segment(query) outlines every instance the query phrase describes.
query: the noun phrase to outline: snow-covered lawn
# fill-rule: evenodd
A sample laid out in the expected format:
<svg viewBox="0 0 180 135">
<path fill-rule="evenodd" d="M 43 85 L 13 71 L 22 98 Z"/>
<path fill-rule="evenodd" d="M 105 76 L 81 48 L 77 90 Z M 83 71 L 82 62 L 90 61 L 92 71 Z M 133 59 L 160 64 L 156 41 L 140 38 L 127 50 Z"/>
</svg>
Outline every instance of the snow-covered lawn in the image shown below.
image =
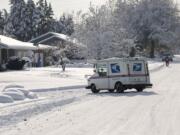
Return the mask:
<svg viewBox="0 0 180 135">
<path fill-rule="evenodd" d="M 3 87 L 9 84 L 18 84 L 23 86 L 28 89 L 49 89 L 54 88 L 71 86 L 78 85 L 85 85 L 86 81 L 85 76 L 85 74 L 92 74 L 92 69 L 90 68 L 68 68 L 67 67 L 66 72 L 62 72 L 62 69 L 60 68 L 33 68 L 28 70 L 22 71 L 13 71 L 5 72 L 1 73 L 0 83 L 1 85 L 1 91 Z"/>
</svg>

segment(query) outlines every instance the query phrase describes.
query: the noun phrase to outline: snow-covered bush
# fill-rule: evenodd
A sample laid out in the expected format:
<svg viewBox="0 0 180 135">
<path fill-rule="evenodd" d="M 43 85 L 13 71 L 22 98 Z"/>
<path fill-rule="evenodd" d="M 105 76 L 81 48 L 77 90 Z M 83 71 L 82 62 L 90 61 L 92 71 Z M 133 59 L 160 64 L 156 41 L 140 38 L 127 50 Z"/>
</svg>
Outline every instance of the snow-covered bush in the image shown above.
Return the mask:
<svg viewBox="0 0 180 135">
<path fill-rule="evenodd" d="M 19 92 L 23 94 L 25 95 L 23 96 L 27 96 L 29 93 L 29 91 L 23 88 L 6 88 L 8 89 L 4 89 L 3 92 Z"/>
<path fill-rule="evenodd" d="M 13 103 L 14 101 L 12 97 L 7 95 L 4 95 L 0 94 L 0 103 Z"/>
<path fill-rule="evenodd" d="M 23 94 L 25 94 L 16 88 L 6 88 L 8 89 L 4 89 L 3 92 L 18 92 Z"/>
<path fill-rule="evenodd" d="M 8 95 L 8 96 L 12 97 L 13 100 L 24 100 L 25 98 L 24 94 L 23 93 L 19 91 L 20 92 L 16 91 L 10 91 L 6 92 L 3 92 L 4 95 Z"/>
<path fill-rule="evenodd" d="M 21 70 L 25 67 L 24 66 L 27 62 L 26 61 L 19 58 L 20 57 L 12 56 L 14 57 L 10 57 L 6 65 L 7 69 L 14 70 Z"/>
<path fill-rule="evenodd" d="M 14 87 L 15 88 L 12 87 L 10 88 L 5 88 L 3 91 L 3 93 L 18 93 L 21 95 L 23 95 L 25 98 L 34 99 L 39 97 L 34 93 L 27 90 L 23 88 L 20 88 L 16 87 L 18 88 Z M 8 95 L 11 96 L 10 94 Z"/>
<path fill-rule="evenodd" d="M 24 86 L 13 84 L 9 85 L 8 85 L 4 87 L 3 92 L 5 89 L 12 88 L 24 88 Z"/>
<path fill-rule="evenodd" d="M 25 100 L 26 98 L 31 99 L 37 99 L 38 97 L 35 93 L 31 92 L 28 90 L 23 87 L 25 86 L 17 85 L 10 85 L 6 86 L 3 90 L 1 94 L 0 92 L 0 103 L 11 103 L 15 101 L 13 100 Z"/>
<path fill-rule="evenodd" d="M 27 98 L 27 95 L 30 93 L 29 90 L 27 90 L 23 88 L 18 88 L 17 90 L 21 91 Z"/>
<path fill-rule="evenodd" d="M 31 92 L 29 92 L 26 96 L 27 98 L 32 99 L 37 99 L 38 97 L 35 93 Z"/>
<path fill-rule="evenodd" d="M 32 61 L 29 57 L 22 57 L 22 60 L 24 60 L 29 63 L 33 62 Z"/>
</svg>

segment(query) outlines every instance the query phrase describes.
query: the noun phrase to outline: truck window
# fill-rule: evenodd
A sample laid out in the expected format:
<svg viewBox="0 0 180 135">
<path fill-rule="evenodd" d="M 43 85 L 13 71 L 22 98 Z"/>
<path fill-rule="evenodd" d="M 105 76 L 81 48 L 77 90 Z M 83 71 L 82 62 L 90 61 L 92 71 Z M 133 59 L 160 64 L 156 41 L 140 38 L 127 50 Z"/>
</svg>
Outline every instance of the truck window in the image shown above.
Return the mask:
<svg viewBox="0 0 180 135">
<path fill-rule="evenodd" d="M 121 72 L 120 67 L 118 63 L 112 63 L 111 66 L 111 72 L 114 73 L 120 73 Z"/>
<path fill-rule="evenodd" d="M 133 72 L 141 72 L 142 70 L 142 63 L 134 63 L 133 66 Z"/>
<path fill-rule="evenodd" d="M 104 77 L 102 76 L 107 76 L 107 65 L 105 64 L 97 64 L 97 71 L 99 75 L 99 76 Z"/>
</svg>

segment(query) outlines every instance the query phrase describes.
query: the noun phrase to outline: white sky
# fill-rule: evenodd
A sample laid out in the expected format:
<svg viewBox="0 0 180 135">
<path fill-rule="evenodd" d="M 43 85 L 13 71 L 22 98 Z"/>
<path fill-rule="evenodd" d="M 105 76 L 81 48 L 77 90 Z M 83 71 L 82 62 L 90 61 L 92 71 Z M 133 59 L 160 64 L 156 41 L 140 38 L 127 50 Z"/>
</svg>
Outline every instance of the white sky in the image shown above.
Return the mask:
<svg viewBox="0 0 180 135">
<path fill-rule="evenodd" d="M 76 12 L 80 10 L 85 11 L 87 11 L 91 1 L 94 5 L 100 5 L 104 4 L 107 0 L 48 0 L 46 1 L 51 2 L 55 15 L 55 17 L 59 17 L 63 12 L 72 13 L 74 11 Z M 9 7 L 9 0 L 0 0 L 0 9 L 7 9 L 8 11 Z M 180 0 L 173 0 L 179 3 L 177 4 L 180 4 Z M 35 2 L 39 0 L 34 0 Z"/>
<path fill-rule="evenodd" d="M 80 10 L 84 11 L 88 11 L 87 10 L 91 1 L 94 5 L 101 5 L 105 3 L 107 1 L 105 0 L 48 0 L 46 1 L 51 2 L 54 12 L 56 17 L 58 17 L 64 12 L 72 13 L 70 12 L 74 11 L 75 11 L 75 12 Z M 0 0 L 0 9 L 9 9 L 9 0 Z M 37 1 L 39 0 L 35 0 L 33 1 Z"/>
</svg>

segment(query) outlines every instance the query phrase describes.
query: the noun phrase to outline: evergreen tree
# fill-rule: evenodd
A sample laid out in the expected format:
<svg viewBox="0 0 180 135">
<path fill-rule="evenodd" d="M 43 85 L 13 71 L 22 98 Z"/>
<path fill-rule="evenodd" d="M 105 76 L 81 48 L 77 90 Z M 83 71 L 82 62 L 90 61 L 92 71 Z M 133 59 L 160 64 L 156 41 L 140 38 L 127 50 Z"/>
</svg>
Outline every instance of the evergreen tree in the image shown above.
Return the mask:
<svg viewBox="0 0 180 135">
<path fill-rule="evenodd" d="M 66 21 L 64 22 L 65 24 L 65 34 L 68 35 L 72 35 L 74 32 L 74 24 L 73 17 L 70 15 L 68 15 Z"/>
<path fill-rule="evenodd" d="M 44 28 L 44 32 L 54 31 L 54 25 L 55 21 L 53 17 L 54 15 L 52 7 L 50 3 L 49 2 L 49 7 L 46 0 L 45 1 L 45 19 Z"/>
<path fill-rule="evenodd" d="M 26 25 L 25 30 L 25 39 L 23 40 L 28 41 L 34 37 L 36 32 L 36 27 L 34 25 L 35 20 L 36 22 L 36 17 L 34 16 L 35 14 L 36 8 L 35 4 L 33 0 L 28 0 L 26 5 L 25 14 L 24 12 L 25 16 L 25 19 L 24 17 L 25 23 L 25 27 Z"/>
<path fill-rule="evenodd" d="M 24 19 L 25 15 L 24 16 L 25 8 L 25 1 L 23 0 L 10 0 L 11 9 L 10 10 L 10 14 L 8 18 L 8 21 L 5 27 L 5 34 L 8 35 L 9 35 L 23 41 L 25 37 L 24 29 L 25 29 Z"/>
<path fill-rule="evenodd" d="M 43 0 L 39 0 L 37 3 L 37 8 L 36 15 L 38 19 L 37 24 L 37 36 L 41 35 L 42 34 L 46 33 L 50 31 L 54 31 L 54 23 L 55 21 L 53 17 L 54 15 L 53 10 L 51 4 L 48 5 L 47 1 L 45 0 L 45 1 Z"/>
<path fill-rule="evenodd" d="M 69 36 L 73 34 L 74 32 L 74 23 L 72 15 L 67 15 L 63 14 L 60 18 L 59 21 L 56 22 L 56 26 L 55 31 L 59 33 L 62 33 L 66 35 L 70 35 Z"/>
<path fill-rule="evenodd" d="M 0 34 L 3 35 L 4 28 L 5 24 L 5 18 L 3 12 L 4 11 L 0 11 Z"/>
<path fill-rule="evenodd" d="M 36 36 L 38 36 L 44 34 L 44 30 L 45 16 L 45 12 L 44 11 L 45 7 L 44 0 L 39 0 L 36 5 L 37 5 L 36 16 L 37 20 L 36 21 L 36 28 L 37 26 Z"/>
<path fill-rule="evenodd" d="M 40 35 L 44 34 L 48 32 L 53 31 L 70 35 L 74 32 L 74 24 L 72 16 L 64 16 L 59 20 L 58 21 L 54 19 L 54 15 L 52 7 L 50 3 L 49 3 L 45 0 L 40 0 L 35 4 L 33 0 L 27 0 L 27 4 L 24 0 L 10 0 L 10 3 L 11 7 L 9 15 L 5 11 L 3 16 L 2 10 L 0 13 L 0 33 L 4 33 L 3 32 L 7 35 L 15 38 L 22 41 L 28 41 Z M 4 22 L 6 22 L 4 27 Z"/>
<path fill-rule="evenodd" d="M 2 9 L 4 10 L 1 12 L 3 12 L 3 16 L 5 21 L 5 25 L 7 23 L 9 14 L 6 9 Z"/>
</svg>

